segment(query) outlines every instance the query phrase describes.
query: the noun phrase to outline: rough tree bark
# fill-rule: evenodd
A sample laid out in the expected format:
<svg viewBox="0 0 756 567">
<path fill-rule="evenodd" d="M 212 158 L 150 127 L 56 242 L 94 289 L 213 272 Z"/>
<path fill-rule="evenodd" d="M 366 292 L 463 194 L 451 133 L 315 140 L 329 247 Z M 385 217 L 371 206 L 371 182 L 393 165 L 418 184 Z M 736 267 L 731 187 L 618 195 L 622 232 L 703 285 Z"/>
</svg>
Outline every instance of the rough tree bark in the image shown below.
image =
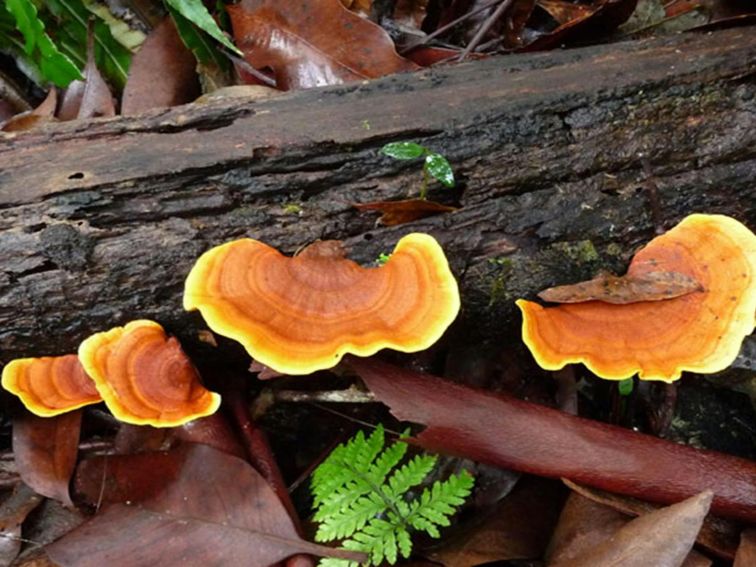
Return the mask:
<svg viewBox="0 0 756 567">
<path fill-rule="evenodd" d="M 53 125 L 38 131 L 4 138 L 0 151 L 0 358 L 72 351 L 87 334 L 136 318 L 152 318 L 166 325 L 191 349 L 196 347 L 201 316 L 181 311 L 182 283 L 194 260 L 208 247 L 242 236 L 252 236 L 290 253 L 316 238 L 345 239 L 355 260 L 368 264 L 410 230 L 432 232 L 444 245 L 463 292 L 463 312 L 451 333 L 458 341 L 500 340 L 518 329 L 513 300 L 554 284 L 570 282 L 604 268 L 621 270 L 635 249 L 655 235 L 646 177 L 650 167 L 659 198 L 658 217 L 667 228 L 691 212 L 721 212 L 756 227 L 756 39 L 753 27 L 545 53 L 503 57 L 367 82 L 287 94 L 259 102 L 224 101 L 180 107 L 139 117 Z M 454 191 L 433 187 L 429 197 L 462 206 L 458 211 L 396 227 L 377 227 L 374 215 L 356 212 L 352 203 L 401 198 L 419 189 L 420 164 L 383 158 L 378 150 L 386 141 L 414 140 L 448 156 L 460 182 Z"/>
</svg>

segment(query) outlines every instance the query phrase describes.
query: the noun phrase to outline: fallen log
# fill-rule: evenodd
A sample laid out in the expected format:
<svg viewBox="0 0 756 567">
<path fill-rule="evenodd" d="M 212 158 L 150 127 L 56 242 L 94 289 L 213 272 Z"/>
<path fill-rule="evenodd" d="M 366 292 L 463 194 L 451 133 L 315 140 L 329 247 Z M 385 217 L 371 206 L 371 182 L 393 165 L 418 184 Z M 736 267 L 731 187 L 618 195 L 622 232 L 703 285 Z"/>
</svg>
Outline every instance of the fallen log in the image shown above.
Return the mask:
<svg viewBox="0 0 756 567">
<path fill-rule="evenodd" d="M 461 341 L 497 340 L 518 330 L 513 300 L 550 286 L 587 279 L 601 268 L 621 270 L 636 248 L 654 236 L 654 223 L 669 228 L 690 212 L 724 212 L 756 228 L 756 35 L 750 27 L 703 34 L 692 34 L 561 51 L 494 58 L 361 83 L 290 93 L 253 103 L 228 100 L 189 105 L 133 117 L 54 124 L 32 132 L 3 136 L 0 148 L 0 358 L 71 352 L 89 333 L 137 318 L 154 318 L 195 349 L 202 319 L 181 309 L 182 284 L 194 260 L 209 247 L 241 236 L 253 236 L 290 254 L 316 238 L 345 240 L 355 260 L 366 263 L 391 250 L 400 236 L 414 230 L 433 233 L 444 246 L 463 290 L 463 314 L 450 332 Z M 420 163 L 396 161 L 379 153 L 383 143 L 413 139 L 449 158 L 459 181 L 454 191 L 432 186 L 429 198 L 459 206 L 459 210 L 394 227 L 376 226 L 374 214 L 357 212 L 353 203 L 404 198 L 419 191 Z"/>
</svg>

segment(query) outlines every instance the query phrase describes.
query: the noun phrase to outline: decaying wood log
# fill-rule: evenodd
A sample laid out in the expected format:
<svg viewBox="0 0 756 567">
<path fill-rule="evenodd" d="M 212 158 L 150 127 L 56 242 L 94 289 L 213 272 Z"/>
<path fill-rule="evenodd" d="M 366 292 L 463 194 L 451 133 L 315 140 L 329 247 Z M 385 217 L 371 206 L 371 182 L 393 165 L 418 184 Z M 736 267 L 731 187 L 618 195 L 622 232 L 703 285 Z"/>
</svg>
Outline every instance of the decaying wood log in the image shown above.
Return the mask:
<svg viewBox="0 0 756 567">
<path fill-rule="evenodd" d="M 345 239 L 355 260 L 369 263 L 409 231 L 429 231 L 443 243 L 463 289 L 463 314 L 450 333 L 461 341 L 498 340 L 518 329 L 513 300 L 550 286 L 588 278 L 601 268 L 621 270 L 635 249 L 654 235 L 654 210 L 666 228 L 692 212 L 722 212 L 756 227 L 756 35 L 752 27 L 717 32 L 492 59 L 367 82 L 294 93 L 256 102 L 223 101 L 180 107 L 136 117 L 52 125 L 38 131 L 6 136 L 0 147 L 0 357 L 4 361 L 17 356 L 72 351 L 88 333 L 144 316 L 162 322 L 191 348 L 203 324 L 199 315 L 181 311 L 182 283 L 194 260 L 208 247 L 241 236 L 253 236 L 290 253 L 315 238 Z M 374 214 L 358 213 L 352 203 L 403 198 L 419 189 L 421 164 L 393 160 L 378 153 L 383 143 L 400 140 L 415 140 L 449 157 L 459 181 L 455 191 L 432 187 L 429 198 L 462 206 L 459 210 L 397 227 L 377 227 Z M 651 185 L 659 195 L 658 210 L 650 204 Z"/>
</svg>

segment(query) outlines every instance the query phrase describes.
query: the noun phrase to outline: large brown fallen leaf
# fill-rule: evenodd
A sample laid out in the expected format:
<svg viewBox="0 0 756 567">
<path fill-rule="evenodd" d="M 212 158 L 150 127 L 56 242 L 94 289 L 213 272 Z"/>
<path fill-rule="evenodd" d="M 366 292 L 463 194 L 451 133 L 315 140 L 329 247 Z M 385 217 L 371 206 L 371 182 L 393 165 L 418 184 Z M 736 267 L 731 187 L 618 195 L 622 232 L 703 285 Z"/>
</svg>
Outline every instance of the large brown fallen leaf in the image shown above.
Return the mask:
<svg viewBox="0 0 756 567">
<path fill-rule="evenodd" d="M 712 555 L 730 561 L 734 559 L 742 526 L 739 522 L 712 515 L 708 515 L 705 519 L 697 537 L 697 545 Z M 606 491 L 577 484 L 566 479 L 561 480 L 574 492 L 589 500 L 610 508 L 629 517 L 635 517 L 649 513 L 659 508 L 658 504 L 649 503 L 633 497 L 610 493 Z"/>
<path fill-rule="evenodd" d="M 549 567 L 590 567 L 602 565 L 617 567 L 633 567 L 643 565 L 658 567 L 679 567 L 686 559 L 696 539 L 696 535 L 709 508 L 712 498 L 711 491 L 705 491 L 682 502 L 655 511 L 632 520 L 596 545 L 570 558 L 549 563 Z M 706 560 L 696 555 L 697 559 L 689 560 L 688 565 L 707 564 Z"/>
<path fill-rule="evenodd" d="M 422 424 L 428 427 L 412 441 L 430 451 L 458 455 L 494 465 L 548 477 L 564 477 L 586 485 L 661 503 L 674 503 L 711 488 L 715 495 L 711 510 L 716 514 L 756 522 L 756 463 L 716 452 L 699 450 L 602 423 L 569 415 L 543 406 L 467 387 L 432 376 L 407 370 L 377 360 L 349 357 L 349 364 L 365 382 L 376 398 L 386 404 L 397 418 Z"/>
<path fill-rule="evenodd" d="M 374 78 L 388 74 L 419 69 L 416 65 L 398 55 L 388 34 L 381 28 L 344 8 L 339 0 L 304 0 L 294 3 L 280 2 L 276 0 L 244 0 L 238 4 L 227 6 L 236 43 L 252 66 L 258 69 L 271 68 L 275 74 L 277 88 L 284 90 L 339 84 L 350 81 Z"/>
<path fill-rule="evenodd" d="M 43 418 L 27 413 L 13 421 L 13 450 L 17 468 L 22 480 L 39 494 L 59 501 L 67 505 L 72 505 L 68 486 L 76 462 L 81 423 L 81 409 L 49 418 Z"/>
<path fill-rule="evenodd" d="M 550 565 L 582 565 L 587 566 L 608 564 L 615 565 L 635 565 L 648 564 L 657 567 L 681 565 L 688 567 L 709 567 L 712 561 L 694 550 L 690 549 L 695 538 L 694 522 L 700 523 L 700 513 L 704 508 L 676 505 L 667 509 L 667 513 L 659 515 L 647 513 L 647 522 L 636 525 L 629 535 L 624 529 L 633 519 L 618 511 L 573 492 L 568 499 L 559 518 L 559 523 L 552 536 L 546 563 Z"/>
<path fill-rule="evenodd" d="M 362 554 L 333 549 L 304 541 L 297 534 L 293 523 L 280 501 L 261 476 L 245 461 L 203 445 L 191 445 L 186 448 L 175 480 L 154 497 L 134 505 L 118 504 L 111 506 L 88 522 L 46 548 L 49 557 L 63 567 L 100 567 L 113 564 L 122 567 L 171 566 L 243 565 L 250 567 L 265 567 L 297 553 L 335 556 L 359 561 L 365 558 Z"/>
<path fill-rule="evenodd" d="M 169 484 L 176 481 L 186 457 L 186 446 L 173 450 L 151 451 L 125 455 L 113 455 L 95 456 L 82 460 L 76 469 L 73 486 L 77 500 L 98 508 L 118 503 L 139 502 L 156 496 Z"/>
</svg>

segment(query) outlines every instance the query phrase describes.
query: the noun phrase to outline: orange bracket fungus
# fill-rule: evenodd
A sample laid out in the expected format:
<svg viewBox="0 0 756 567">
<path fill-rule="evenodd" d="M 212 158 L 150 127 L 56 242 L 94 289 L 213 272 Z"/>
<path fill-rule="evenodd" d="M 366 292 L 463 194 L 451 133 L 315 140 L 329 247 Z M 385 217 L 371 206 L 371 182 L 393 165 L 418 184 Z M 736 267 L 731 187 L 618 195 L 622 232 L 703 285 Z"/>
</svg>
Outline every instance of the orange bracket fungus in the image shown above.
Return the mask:
<svg viewBox="0 0 756 567">
<path fill-rule="evenodd" d="M 126 325 L 93 335 L 84 341 L 79 348 L 79 358 L 87 373 L 92 377 L 100 394 L 108 407 L 116 418 L 127 423 L 160 427 L 177 426 L 197 418 L 212 414 L 219 408 L 220 396 L 205 389 L 200 383 L 198 373 L 175 338 L 167 336 L 159 324 L 146 320 L 136 320 Z"/>
<path fill-rule="evenodd" d="M 625 379 L 637 373 L 641 379 L 671 382 L 679 378 L 682 372 L 713 373 L 724 369 L 735 359 L 744 338 L 753 331 L 756 308 L 756 235 L 739 222 L 726 216 L 695 214 L 685 219 L 670 231 L 654 239 L 635 255 L 628 269 L 628 277 L 640 278 L 652 272 L 674 272 L 688 276 L 701 284 L 701 289 L 670 299 L 621 304 L 593 301 L 548 307 L 522 300 L 516 302 L 523 314 L 523 338 L 536 360 L 544 369 L 557 370 L 569 363 L 583 363 L 599 377 L 616 380 Z"/>
<path fill-rule="evenodd" d="M 102 401 L 93 381 L 85 372 L 76 354 L 54 357 L 29 358 L 12 360 L 3 368 L 2 377 L 3 388 L 19 397 L 26 408 L 36 415 L 43 417 L 50 417 Z"/>
<path fill-rule="evenodd" d="M 386 264 L 377 268 L 365 268 L 345 258 L 342 243 L 334 241 L 316 242 L 291 259 L 257 240 L 243 239 L 223 244 L 204 253 L 190 272 L 185 285 L 184 306 L 186 310 L 199 310 L 212 330 L 240 342 L 256 361 L 280 373 L 300 375 L 335 366 L 346 353 L 368 357 L 384 347 L 411 353 L 425 349 L 438 340 L 457 315 L 460 305 L 457 285 L 440 245 L 430 235 L 414 233 L 401 238 Z"/>
</svg>

